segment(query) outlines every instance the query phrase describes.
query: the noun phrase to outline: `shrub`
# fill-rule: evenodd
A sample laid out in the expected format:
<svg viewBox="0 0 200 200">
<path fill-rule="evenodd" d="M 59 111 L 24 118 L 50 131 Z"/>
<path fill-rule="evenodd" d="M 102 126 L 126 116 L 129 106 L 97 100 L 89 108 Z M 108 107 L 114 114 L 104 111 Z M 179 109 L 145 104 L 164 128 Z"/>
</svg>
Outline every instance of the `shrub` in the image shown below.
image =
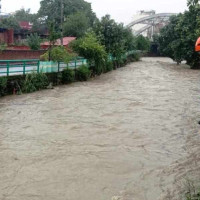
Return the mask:
<svg viewBox="0 0 200 200">
<path fill-rule="evenodd" d="M 134 53 L 133 52 L 132 56 L 134 60 L 135 61 L 139 61 L 140 59 L 140 53 L 136 53 L 138 52 Z"/>
<path fill-rule="evenodd" d="M 108 72 L 113 70 L 113 62 L 111 61 L 107 61 L 106 66 L 106 71 L 104 72 Z"/>
<path fill-rule="evenodd" d="M 35 34 L 30 34 L 32 35 L 28 36 L 27 40 L 29 47 L 33 50 L 39 50 L 40 48 L 41 39 L 40 38 L 37 33 L 33 33 Z"/>
<path fill-rule="evenodd" d="M 2 96 L 6 94 L 7 86 L 7 78 L 5 77 L 0 77 L 0 96 Z"/>
<path fill-rule="evenodd" d="M 80 81 L 86 81 L 90 78 L 91 74 L 91 72 L 88 67 L 83 65 L 84 66 L 79 67 L 76 72 L 76 79 Z"/>
<path fill-rule="evenodd" d="M 47 52 L 40 56 L 40 60 L 43 61 L 49 61 L 49 52 L 47 50 Z"/>
<path fill-rule="evenodd" d="M 136 48 L 137 50 L 148 51 L 150 50 L 150 40 L 146 37 L 142 36 L 144 35 L 139 35 L 136 39 Z"/>
<path fill-rule="evenodd" d="M 57 46 L 59 47 L 55 47 L 47 51 L 47 52 L 40 56 L 40 58 L 42 61 L 46 61 L 51 60 L 55 62 L 63 62 L 67 63 L 75 57 L 75 54 L 69 53 L 66 48 L 62 46 Z"/>
<path fill-rule="evenodd" d="M 128 59 L 129 62 L 133 62 L 138 61 L 140 60 L 140 56 L 141 57 L 139 52 L 135 52 L 131 54 L 130 54 L 127 59 Z"/>
<path fill-rule="evenodd" d="M 62 72 L 62 82 L 65 83 L 70 83 L 74 81 L 75 79 L 75 74 L 74 70 L 70 69 L 66 68 L 68 69 L 64 69 Z"/>
<path fill-rule="evenodd" d="M 47 76 L 45 74 L 41 73 L 35 74 L 37 73 L 33 73 L 31 74 L 27 74 L 25 80 L 23 84 L 23 88 L 22 90 L 27 93 L 29 93 L 39 90 L 44 89 L 48 86 L 49 82 Z"/>
</svg>

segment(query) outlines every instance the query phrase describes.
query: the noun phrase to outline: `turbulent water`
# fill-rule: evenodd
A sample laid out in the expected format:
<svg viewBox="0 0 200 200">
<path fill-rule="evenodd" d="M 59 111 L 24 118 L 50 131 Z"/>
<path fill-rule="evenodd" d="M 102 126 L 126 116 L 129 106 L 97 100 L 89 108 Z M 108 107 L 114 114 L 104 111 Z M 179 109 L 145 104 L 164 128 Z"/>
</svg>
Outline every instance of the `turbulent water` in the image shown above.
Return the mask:
<svg viewBox="0 0 200 200">
<path fill-rule="evenodd" d="M 200 121 L 200 71 L 190 70 L 186 65 L 178 66 L 169 59 L 165 58 L 145 58 L 140 62 L 131 64 L 126 67 L 111 72 L 84 83 L 76 83 L 26 95 L 5 97 L 0 99 L 0 200 L 7 200 L 120 200 L 147 200 L 170 199 L 180 199 L 179 192 L 182 188 L 182 184 L 187 177 L 200 177 L 200 135 L 198 121 Z"/>
</svg>

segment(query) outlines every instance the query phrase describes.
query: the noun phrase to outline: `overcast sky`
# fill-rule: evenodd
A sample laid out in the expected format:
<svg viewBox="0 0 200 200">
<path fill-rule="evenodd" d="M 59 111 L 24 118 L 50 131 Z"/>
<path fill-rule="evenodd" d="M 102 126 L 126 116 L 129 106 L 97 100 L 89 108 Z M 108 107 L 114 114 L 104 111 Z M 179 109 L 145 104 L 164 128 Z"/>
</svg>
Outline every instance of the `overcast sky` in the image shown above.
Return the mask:
<svg viewBox="0 0 200 200">
<path fill-rule="evenodd" d="M 155 10 L 159 13 L 160 12 L 171 12 L 173 13 L 182 12 L 187 8 L 186 3 L 187 5 L 187 0 L 86 0 L 91 3 L 92 3 L 92 7 L 94 12 L 96 13 L 98 17 L 101 17 L 106 14 L 110 14 L 112 18 L 114 18 L 116 21 L 121 22 L 127 23 L 131 21 L 131 18 L 137 11 L 142 10 Z M 13 12 L 23 7 L 27 9 L 27 8 L 31 8 L 31 12 L 36 12 L 39 8 L 40 4 L 40 0 L 1 0 L 2 2 L 2 12 L 7 12 L 5 13 Z"/>
</svg>

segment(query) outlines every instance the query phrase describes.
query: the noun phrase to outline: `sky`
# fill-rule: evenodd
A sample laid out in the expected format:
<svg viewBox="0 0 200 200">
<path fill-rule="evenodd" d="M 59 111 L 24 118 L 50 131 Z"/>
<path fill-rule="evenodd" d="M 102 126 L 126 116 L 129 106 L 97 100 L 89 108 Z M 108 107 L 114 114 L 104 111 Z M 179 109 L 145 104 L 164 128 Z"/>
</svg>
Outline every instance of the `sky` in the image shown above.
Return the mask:
<svg viewBox="0 0 200 200">
<path fill-rule="evenodd" d="M 143 10 L 156 10 L 157 13 L 162 13 L 160 12 L 166 13 L 168 12 L 173 13 L 177 13 L 182 12 L 187 9 L 187 0 L 85 0 L 91 3 L 93 10 L 97 15 L 98 17 L 102 17 L 106 14 L 110 14 L 112 18 L 116 20 L 118 22 L 122 22 L 126 24 L 130 22 L 133 15 L 137 13 L 138 11 Z M 31 8 L 31 12 L 33 13 L 37 12 L 40 6 L 40 0 L 1 0 L 2 4 L 2 12 L 8 13 L 13 12 L 21 8 L 25 8 L 26 9 Z"/>
</svg>

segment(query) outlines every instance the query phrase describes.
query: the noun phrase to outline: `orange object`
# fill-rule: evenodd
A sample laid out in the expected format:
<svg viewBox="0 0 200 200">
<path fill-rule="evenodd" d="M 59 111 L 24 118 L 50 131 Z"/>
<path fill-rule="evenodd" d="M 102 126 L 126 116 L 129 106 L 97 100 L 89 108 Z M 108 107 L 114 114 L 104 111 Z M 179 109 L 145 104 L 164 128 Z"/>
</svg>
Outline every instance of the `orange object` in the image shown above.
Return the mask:
<svg viewBox="0 0 200 200">
<path fill-rule="evenodd" d="M 200 36 L 197 41 L 195 46 L 195 50 L 196 52 L 200 52 Z"/>
</svg>

